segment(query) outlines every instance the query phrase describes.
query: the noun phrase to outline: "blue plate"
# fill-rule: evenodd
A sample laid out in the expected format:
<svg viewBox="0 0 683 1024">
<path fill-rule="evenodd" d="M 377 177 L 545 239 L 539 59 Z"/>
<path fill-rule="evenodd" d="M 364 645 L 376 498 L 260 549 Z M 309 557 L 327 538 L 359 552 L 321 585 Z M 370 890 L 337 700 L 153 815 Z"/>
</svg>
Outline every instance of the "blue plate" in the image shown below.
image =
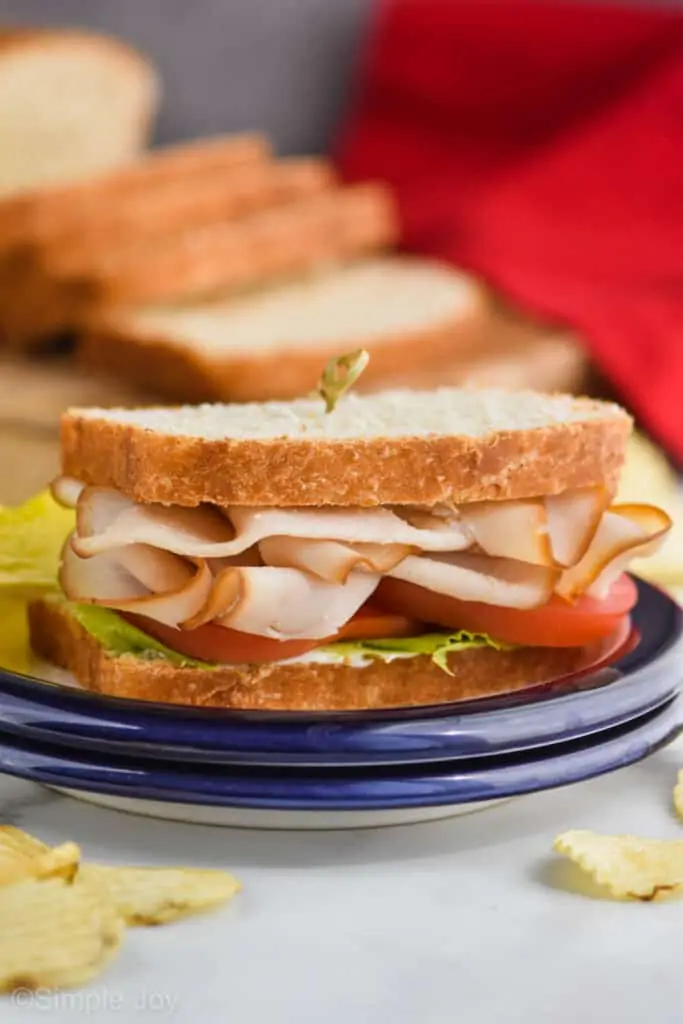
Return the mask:
<svg viewBox="0 0 683 1024">
<path fill-rule="evenodd" d="M 666 702 L 677 690 L 683 675 L 683 658 L 679 658 L 683 615 L 677 605 L 659 590 L 638 580 L 639 601 L 632 618 L 638 641 L 633 651 L 607 668 L 508 695 L 428 708 L 404 708 L 383 712 L 309 713 L 240 712 L 186 708 L 105 697 L 0 670 L 0 729 L 33 740 L 127 756 L 230 764 L 350 766 L 415 763 L 497 755 L 582 738 L 626 723 Z"/>
<path fill-rule="evenodd" d="M 440 763 L 419 769 L 413 767 L 293 770 L 237 766 L 178 765 L 148 760 L 113 759 L 101 754 L 80 752 L 70 755 L 62 748 L 32 743 L 0 734 L 0 771 L 73 793 L 101 794 L 138 800 L 257 810 L 332 812 L 364 811 L 403 808 L 429 808 L 486 802 L 567 785 L 623 767 L 645 757 L 670 741 L 683 730 L 683 710 L 680 699 L 675 699 L 631 725 L 606 732 L 592 740 L 578 741 L 555 748 L 490 759 L 462 761 L 456 765 Z"/>
</svg>

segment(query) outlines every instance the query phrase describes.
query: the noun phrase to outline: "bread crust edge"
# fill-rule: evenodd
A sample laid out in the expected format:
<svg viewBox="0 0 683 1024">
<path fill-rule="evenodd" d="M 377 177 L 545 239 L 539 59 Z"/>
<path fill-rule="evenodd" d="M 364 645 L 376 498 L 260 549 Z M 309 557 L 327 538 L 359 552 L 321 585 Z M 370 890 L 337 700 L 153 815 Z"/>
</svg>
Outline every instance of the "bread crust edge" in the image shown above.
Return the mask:
<svg viewBox="0 0 683 1024">
<path fill-rule="evenodd" d="M 556 424 L 542 428 L 502 431 L 485 437 L 380 437 L 373 439 L 336 439 L 209 440 L 183 436 L 171 437 L 146 429 L 78 415 L 78 410 L 64 414 L 61 421 L 62 471 L 89 484 L 112 487 L 141 502 L 162 502 L 190 507 L 206 501 L 224 506 L 355 506 L 459 504 L 484 500 L 508 500 L 555 494 L 572 488 L 607 485 L 613 491 L 624 459 L 632 421 L 626 414 L 610 416 L 606 407 L 605 418 Z"/>
</svg>

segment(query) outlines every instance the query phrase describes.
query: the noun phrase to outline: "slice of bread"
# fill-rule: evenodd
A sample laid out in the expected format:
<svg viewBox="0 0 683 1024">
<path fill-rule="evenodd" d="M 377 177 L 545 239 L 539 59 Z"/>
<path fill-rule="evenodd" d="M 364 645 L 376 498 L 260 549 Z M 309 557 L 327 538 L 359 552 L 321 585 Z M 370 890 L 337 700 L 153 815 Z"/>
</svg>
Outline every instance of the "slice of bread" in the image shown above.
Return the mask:
<svg viewBox="0 0 683 1024">
<path fill-rule="evenodd" d="M 219 136 L 152 151 L 145 156 L 113 171 L 57 186 L 36 188 L 20 195 L 0 199 L 0 252 L 28 241 L 44 242 L 61 237 L 71 231 L 79 231 L 84 225 L 115 222 L 117 211 L 149 200 L 155 206 L 157 190 L 183 183 L 191 192 L 204 185 L 208 176 L 230 175 L 239 170 L 256 171 L 271 162 L 271 150 L 267 139 L 258 134 L 246 133 L 237 135 Z"/>
<path fill-rule="evenodd" d="M 241 218 L 230 204 L 220 220 L 179 231 L 160 230 L 148 238 L 144 229 L 136 240 L 134 222 L 121 244 L 101 245 L 92 241 L 74 245 L 24 246 L 10 251 L 0 262 L 0 328 L 3 343 L 16 348 L 35 345 L 48 335 L 80 329 L 112 306 L 187 298 L 227 290 L 236 291 L 301 271 L 322 263 L 375 251 L 394 241 L 398 230 L 391 194 L 382 186 L 372 184 L 345 189 L 333 187 L 326 165 L 302 162 L 281 167 L 272 177 L 270 190 L 264 183 L 259 196 L 250 202 L 273 207 Z"/>
<path fill-rule="evenodd" d="M 382 184 L 371 183 L 336 189 L 237 220 L 227 220 L 197 229 L 155 237 L 146 243 L 88 251 L 87 255 L 55 251 L 50 260 L 49 276 L 81 286 L 87 301 L 93 308 L 171 300 L 177 302 L 189 297 L 214 294 L 222 289 L 240 289 L 304 270 L 329 260 L 348 258 L 385 247 L 397 241 L 398 227 L 392 193 Z"/>
<path fill-rule="evenodd" d="M 25 233 L 21 245 L 22 257 L 29 266 L 35 260 L 48 270 L 52 264 L 68 263 L 86 266 L 91 259 L 97 259 L 98 249 L 136 245 L 160 235 L 165 236 L 246 215 L 262 209 L 294 201 L 326 191 L 335 184 L 334 172 L 328 161 L 318 158 L 301 158 L 278 161 L 248 161 L 227 167 L 199 165 L 193 172 L 166 174 L 148 183 L 144 178 L 137 188 L 126 188 L 94 203 L 74 200 L 72 208 L 62 206 L 61 215 L 51 216 L 47 202 L 32 220 L 30 232 Z"/>
<path fill-rule="evenodd" d="M 315 385 L 323 365 L 333 356 L 362 346 L 373 355 L 358 387 L 406 383 L 425 366 L 437 367 L 476 346 L 485 300 L 481 288 L 471 279 L 443 264 L 409 257 L 380 257 L 326 270 L 241 297 L 163 308 L 150 308 L 106 315 L 81 338 L 79 349 L 82 362 L 155 390 L 162 397 L 183 401 L 233 400 L 244 401 L 293 398 L 309 392 Z"/>
<path fill-rule="evenodd" d="M 396 504 L 428 505 L 496 499 L 515 499 L 562 492 L 569 488 L 616 483 L 631 426 L 629 415 L 613 404 L 565 396 L 518 392 L 442 389 L 430 392 L 388 391 L 368 396 L 349 394 L 327 415 L 321 401 L 120 410 L 74 409 L 62 417 L 61 432 L 63 472 L 89 483 L 116 488 L 139 501 L 192 506 L 202 502 L 254 506 L 372 506 Z"/>
<path fill-rule="evenodd" d="M 0 194 L 10 194 L 103 171 L 129 160 L 144 144 L 158 100 L 158 80 L 151 62 L 127 45 L 111 38 L 78 31 L 27 30 L 0 32 Z"/>
<path fill-rule="evenodd" d="M 65 604 L 46 600 L 32 603 L 29 610 L 30 639 L 33 650 L 48 661 L 72 672 L 83 688 L 117 697 L 205 707 L 292 711 L 342 711 L 439 704 L 516 691 L 576 671 L 586 659 L 583 650 L 575 648 L 521 648 L 504 652 L 490 648 L 472 649 L 452 654 L 449 659 L 450 676 L 425 656 L 383 662 L 375 661 L 360 669 L 343 663 L 309 663 L 284 662 L 259 665 L 227 665 L 214 670 L 176 667 L 164 660 L 147 660 L 130 655 L 112 656 L 75 620 Z"/>
</svg>

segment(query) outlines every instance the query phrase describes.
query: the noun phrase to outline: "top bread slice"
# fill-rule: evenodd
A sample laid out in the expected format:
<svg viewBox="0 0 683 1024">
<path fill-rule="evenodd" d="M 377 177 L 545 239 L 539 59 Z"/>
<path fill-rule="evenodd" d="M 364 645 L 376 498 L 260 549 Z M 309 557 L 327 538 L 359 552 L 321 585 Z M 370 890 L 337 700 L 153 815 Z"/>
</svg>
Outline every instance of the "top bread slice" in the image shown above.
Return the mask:
<svg viewBox="0 0 683 1024">
<path fill-rule="evenodd" d="M 0 32 L 0 194 L 12 194 L 101 172 L 130 160 L 144 144 L 157 106 L 159 88 L 156 72 L 151 62 L 132 48 L 112 38 L 79 31 L 25 30 Z"/>
<path fill-rule="evenodd" d="M 138 501 L 193 506 L 205 501 L 224 506 L 353 506 L 458 504 L 483 500 L 517 499 L 557 493 L 573 488 L 606 484 L 614 490 L 632 424 L 628 415 L 616 405 L 563 395 L 444 388 L 434 391 L 387 391 L 372 395 L 349 394 L 327 415 L 320 400 L 131 410 L 73 409 L 64 414 L 61 425 L 62 471 L 89 484 L 116 488 Z"/>
</svg>

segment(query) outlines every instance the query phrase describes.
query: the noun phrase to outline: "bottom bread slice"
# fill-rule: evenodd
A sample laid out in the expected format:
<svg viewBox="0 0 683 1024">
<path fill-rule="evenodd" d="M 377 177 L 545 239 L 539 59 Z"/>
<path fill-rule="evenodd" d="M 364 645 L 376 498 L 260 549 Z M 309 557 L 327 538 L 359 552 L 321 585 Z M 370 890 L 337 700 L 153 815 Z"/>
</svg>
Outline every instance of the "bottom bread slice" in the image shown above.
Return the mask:
<svg viewBox="0 0 683 1024">
<path fill-rule="evenodd" d="M 94 692 L 133 699 L 194 706 L 254 710 L 313 711 L 345 711 L 440 704 L 516 691 L 576 671 L 585 664 L 586 654 L 582 649 L 524 648 L 502 651 L 491 648 L 476 648 L 452 654 L 449 659 L 450 676 L 424 655 L 387 661 L 372 660 L 362 668 L 343 663 L 279 662 L 260 665 L 227 665 L 214 669 L 181 668 L 161 659 L 146 659 L 131 655 L 112 656 L 78 622 L 65 605 L 50 600 L 33 602 L 28 610 L 32 649 L 41 657 L 73 673 L 80 685 Z"/>
</svg>

